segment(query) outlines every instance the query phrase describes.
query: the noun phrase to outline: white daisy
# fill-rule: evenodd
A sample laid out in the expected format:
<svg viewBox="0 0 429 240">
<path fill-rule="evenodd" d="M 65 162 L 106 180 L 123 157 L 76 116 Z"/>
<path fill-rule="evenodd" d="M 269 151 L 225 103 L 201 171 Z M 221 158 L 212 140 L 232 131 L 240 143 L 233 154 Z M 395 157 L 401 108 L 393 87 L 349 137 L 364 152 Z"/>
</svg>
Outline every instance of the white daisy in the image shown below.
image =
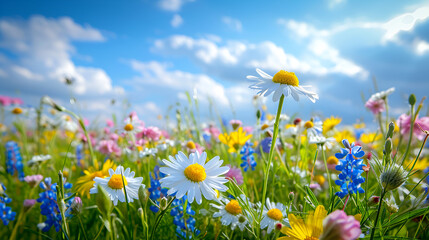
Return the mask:
<svg viewBox="0 0 429 240">
<path fill-rule="evenodd" d="M 279 203 L 270 202 L 269 198 L 267 198 L 266 205 L 267 206 L 264 206 L 263 214 L 263 218 L 260 224 L 262 230 L 263 229 L 267 227 L 268 227 L 267 232 L 270 233 L 274 229 L 276 224 L 279 223 L 284 224 L 288 224 L 288 221 L 286 217 L 286 208 L 283 204 Z"/>
<path fill-rule="evenodd" d="M 140 132 L 142 129 L 141 124 L 142 126 L 142 122 L 135 113 L 131 113 L 125 120 L 124 122 L 124 126 L 123 128 L 124 132 L 134 134 Z"/>
<path fill-rule="evenodd" d="M 216 194 L 215 189 L 223 192 L 229 189 L 224 185 L 228 180 L 224 177 L 218 176 L 229 172 L 229 167 L 225 166 L 221 167 L 223 160 L 220 160 L 219 156 L 216 156 L 206 163 L 207 154 L 204 151 L 201 155 L 197 152 L 189 154 L 189 159 L 183 152 L 179 152 L 176 156 L 176 158 L 169 156 L 169 161 L 165 159 L 163 161 L 168 167 L 161 167 L 159 171 L 167 175 L 169 175 L 160 180 L 162 188 L 169 188 L 168 195 L 176 194 L 177 199 L 182 198 L 186 193 L 191 204 L 195 199 L 198 204 L 201 204 L 202 200 L 201 194 L 208 200 L 212 200 L 216 199 Z"/>
<path fill-rule="evenodd" d="M 109 169 L 109 177 L 103 178 L 95 177 L 93 181 L 95 181 L 94 186 L 90 191 L 90 194 L 97 193 L 97 186 L 98 184 L 105 189 L 116 207 L 118 200 L 121 202 L 126 202 L 125 194 L 124 189 L 124 184 L 125 182 L 125 188 L 128 198 L 128 202 L 133 202 L 134 199 L 138 199 L 138 191 L 141 186 L 146 187 L 142 183 L 143 177 L 134 178 L 135 172 L 130 170 L 128 167 L 124 172 L 124 168 L 122 166 L 118 166 L 115 171 L 113 169 Z M 122 174 L 124 179 L 122 183 Z"/>
<path fill-rule="evenodd" d="M 299 86 L 299 80 L 293 72 L 289 72 L 282 70 L 276 73 L 273 77 L 259 69 L 256 69 L 257 73 L 263 78 L 252 76 L 247 76 L 247 78 L 256 82 L 249 86 L 249 88 L 259 90 L 258 95 L 264 95 L 264 98 L 274 92 L 272 100 L 275 102 L 279 100 L 283 93 L 285 97 L 290 95 L 296 100 L 294 101 L 299 101 L 299 95 L 303 95 L 309 98 L 313 103 L 319 99 L 318 94 L 308 91 L 306 88 L 310 86 Z"/>
<path fill-rule="evenodd" d="M 384 99 L 386 99 L 387 96 L 391 94 L 395 91 L 395 88 L 394 87 L 387 89 L 387 90 L 376 93 L 371 96 L 370 99 L 374 101 Z"/>
<path fill-rule="evenodd" d="M 334 142 L 335 144 L 336 140 L 336 139 L 332 137 L 327 138 L 322 135 L 313 135 L 309 137 L 309 143 L 312 144 L 317 144 L 319 148 L 323 150 L 330 149 L 332 148 Z"/>
<path fill-rule="evenodd" d="M 316 136 L 322 133 L 323 123 L 320 119 L 316 117 L 316 118 L 313 119 L 304 123 L 304 128 L 307 129 L 307 134 L 310 139 L 312 136 Z"/>
<path fill-rule="evenodd" d="M 230 200 L 226 198 L 222 198 L 220 201 L 221 205 L 211 204 L 211 205 L 216 208 L 220 210 L 212 215 L 216 218 L 221 216 L 221 223 L 226 226 L 227 226 L 231 225 L 231 229 L 234 230 L 237 225 L 242 232 L 248 223 L 247 216 L 243 215 L 243 211 L 238 201 L 234 199 Z"/>
<path fill-rule="evenodd" d="M 28 166 L 31 166 L 37 163 L 40 163 L 51 159 L 51 156 L 49 155 L 36 155 L 34 156 L 27 162 Z"/>
</svg>

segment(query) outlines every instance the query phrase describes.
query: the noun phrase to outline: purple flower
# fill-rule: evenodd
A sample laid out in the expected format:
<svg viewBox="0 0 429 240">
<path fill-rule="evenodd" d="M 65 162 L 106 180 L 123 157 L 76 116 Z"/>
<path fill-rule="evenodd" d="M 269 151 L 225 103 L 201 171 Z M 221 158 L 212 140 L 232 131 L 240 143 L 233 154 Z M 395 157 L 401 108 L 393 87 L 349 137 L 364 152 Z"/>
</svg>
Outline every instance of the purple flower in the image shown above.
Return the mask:
<svg viewBox="0 0 429 240">
<path fill-rule="evenodd" d="M 353 240 L 358 239 L 362 232 L 360 228 L 360 223 L 352 216 L 348 216 L 344 211 L 340 210 L 336 210 L 330 214 L 324 219 L 323 224 L 323 234 L 319 239 L 325 239 L 348 240 Z"/>
</svg>

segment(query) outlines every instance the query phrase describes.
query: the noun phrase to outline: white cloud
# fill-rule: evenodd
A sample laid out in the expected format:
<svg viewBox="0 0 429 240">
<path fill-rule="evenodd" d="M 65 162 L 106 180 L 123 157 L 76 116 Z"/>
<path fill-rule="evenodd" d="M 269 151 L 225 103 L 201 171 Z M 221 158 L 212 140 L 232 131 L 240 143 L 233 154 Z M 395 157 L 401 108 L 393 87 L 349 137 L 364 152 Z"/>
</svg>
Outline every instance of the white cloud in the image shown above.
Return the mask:
<svg viewBox="0 0 429 240">
<path fill-rule="evenodd" d="M 169 70 L 169 64 L 154 61 L 148 62 L 142 62 L 135 60 L 130 61 L 132 69 L 140 73 L 141 75 L 132 79 L 132 84 L 144 88 L 152 88 L 159 96 L 171 98 L 174 95 L 179 98 L 184 91 L 193 92 L 195 88 L 201 100 L 204 101 L 209 97 L 213 99 L 218 103 L 224 106 L 228 105 L 228 100 L 226 96 L 224 87 L 208 76 L 203 74 L 194 74 L 177 70 Z"/>
<path fill-rule="evenodd" d="M 396 41 L 398 33 L 402 31 L 412 31 L 414 27 L 418 21 L 423 21 L 429 17 L 429 7 L 421 7 L 410 13 L 405 13 L 393 18 L 380 26 L 386 31 L 384 35 L 382 40 L 383 42 L 390 41 Z"/>
<path fill-rule="evenodd" d="M 336 7 L 336 6 L 345 2 L 347 0 L 331 0 L 327 1 L 329 2 L 329 7 L 332 8 Z"/>
<path fill-rule="evenodd" d="M 242 24 L 240 20 L 236 19 L 227 16 L 223 16 L 225 17 L 222 17 L 222 22 L 228 26 L 231 29 L 235 31 L 240 32 L 242 31 Z"/>
<path fill-rule="evenodd" d="M 175 12 L 180 11 L 181 7 L 186 3 L 188 2 L 192 2 L 195 0 L 159 0 L 158 4 L 160 8 L 166 11 L 170 11 Z"/>
<path fill-rule="evenodd" d="M 416 52 L 418 55 L 422 55 L 429 51 L 429 43 L 425 41 L 418 39 L 416 39 L 414 43 L 414 48 Z"/>
<path fill-rule="evenodd" d="M 183 19 L 179 14 L 175 14 L 172 19 L 171 21 L 171 25 L 176 28 L 183 24 Z"/>
<path fill-rule="evenodd" d="M 60 101 L 67 102 L 71 94 L 77 98 L 79 102 L 87 102 L 86 105 L 93 103 L 103 107 L 109 99 L 122 96 L 125 91 L 121 88 L 113 85 L 111 79 L 103 69 L 91 67 L 76 66 L 71 57 L 77 52 L 72 43 L 73 41 L 98 42 L 106 40 L 99 30 L 95 29 L 90 26 L 77 24 L 71 18 L 65 17 L 56 19 L 39 16 L 34 16 L 27 20 L 20 20 L 6 19 L 0 20 L 0 48 L 12 53 L 15 57 L 11 58 L 4 55 L 0 56 L 0 68 L 3 72 L 0 77 L 2 89 L 5 93 L 18 91 L 29 96 L 40 97 L 45 94 L 50 95 Z M 63 81 L 65 76 L 71 76 L 75 81 L 71 86 L 66 86 Z"/>
<path fill-rule="evenodd" d="M 314 46 L 313 53 L 316 58 L 313 57 L 301 60 L 293 55 L 288 53 L 281 47 L 270 41 L 266 41 L 256 44 L 250 44 L 245 42 L 235 41 L 229 41 L 223 44 L 220 42 L 215 42 L 205 38 L 195 39 L 188 36 L 180 35 L 174 35 L 169 38 L 155 41 L 154 50 L 165 54 L 187 56 L 191 58 L 203 67 L 210 74 L 216 75 L 224 79 L 235 80 L 243 79 L 247 72 L 252 71 L 257 67 L 270 71 L 276 71 L 287 68 L 289 70 L 304 73 L 308 73 L 318 75 L 325 75 L 329 73 L 341 73 L 350 76 L 356 76 L 365 77 L 367 73 L 359 66 L 348 60 L 341 58 L 336 50 L 329 46 L 326 42 L 321 42 L 326 45 L 324 49 L 320 49 L 320 46 Z M 325 57 L 327 53 L 334 58 L 329 58 Z"/>
</svg>

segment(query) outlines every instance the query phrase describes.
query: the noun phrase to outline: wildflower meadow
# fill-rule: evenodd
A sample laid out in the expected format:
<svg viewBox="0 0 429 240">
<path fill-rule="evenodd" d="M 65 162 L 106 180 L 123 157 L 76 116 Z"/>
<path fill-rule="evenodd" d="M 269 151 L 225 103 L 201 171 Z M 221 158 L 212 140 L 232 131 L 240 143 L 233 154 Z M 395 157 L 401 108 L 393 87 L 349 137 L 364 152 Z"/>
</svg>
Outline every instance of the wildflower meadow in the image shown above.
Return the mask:
<svg viewBox="0 0 429 240">
<path fill-rule="evenodd" d="M 123 116 L 114 115 L 97 125 L 62 105 L 49 96 L 41 96 L 39 104 L 30 107 L 20 99 L 4 95 L 0 96 L 1 119 L 0 172 L 0 233 L 1 239 L 204 239 L 287 239 L 291 240 L 414 239 L 429 239 L 429 215 L 427 141 L 429 134 L 429 117 L 424 116 L 425 98 L 419 100 L 410 92 L 408 100 L 409 108 L 396 119 L 389 114 L 389 100 L 395 93 L 395 87 L 369 95 L 362 104 L 373 114 L 375 127 L 367 127 L 365 122 L 348 125 L 342 124 L 341 116 L 301 118 L 300 113 L 285 112 L 284 106 L 302 103 L 310 105 L 325 97 L 315 92 L 300 79 L 298 73 L 281 70 L 272 75 L 258 68 L 247 76 L 249 89 L 243 89 L 257 95 L 248 104 L 254 103 L 254 121 L 246 125 L 239 119 L 225 120 L 218 114 L 206 121 L 200 121 L 198 98 L 189 97 L 187 106 L 177 106 L 175 118 L 163 118 L 172 123 L 165 128 L 146 125 L 144 117 L 131 110 Z M 266 100 L 277 104 L 277 111 L 269 112 L 265 106 Z"/>
</svg>

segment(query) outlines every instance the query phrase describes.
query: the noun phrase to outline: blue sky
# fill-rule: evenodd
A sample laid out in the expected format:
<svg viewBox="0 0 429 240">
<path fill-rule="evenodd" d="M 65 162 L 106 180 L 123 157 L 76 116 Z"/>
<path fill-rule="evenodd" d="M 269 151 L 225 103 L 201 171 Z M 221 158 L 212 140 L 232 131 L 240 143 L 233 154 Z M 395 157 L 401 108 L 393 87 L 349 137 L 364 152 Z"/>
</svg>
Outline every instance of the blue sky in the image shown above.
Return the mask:
<svg viewBox="0 0 429 240">
<path fill-rule="evenodd" d="M 148 124 L 157 124 L 156 116 L 165 113 L 169 106 L 184 100 L 183 92 L 197 90 L 201 105 L 203 119 L 207 114 L 207 95 L 214 100 L 222 115 L 232 119 L 230 101 L 238 117 L 250 124 L 254 121 L 254 109 L 251 103 L 253 93 L 245 75 L 256 75 L 255 68 L 260 68 L 273 76 L 280 69 L 296 72 L 302 85 L 312 85 L 321 98 L 314 104 L 304 99 L 298 103 L 288 98 L 284 110 L 289 115 L 297 113 L 306 119 L 314 113 L 326 117 L 333 115 L 342 117 L 345 123 L 353 123 L 358 119 L 370 122 L 373 116 L 362 106 L 362 93 L 366 99 L 375 91 L 372 78 L 376 77 L 379 90 L 397 87 L 389 102 L 395 116 L 407 110 L 407 95 L 414 92 L 421 99 L 429 88 L 429 1 L 348 1 L 344 0 L 308 1 L 244 1 L 215 1 L 193 0 L 85 1 L 0 1 L 0 94 L 22 97 L 29 104 L 37 103 L 42 95 L 47 94 L 65 105 L 71 96 L 78 98 L 78 104 L 70 107 L 90 117 L 110 115 L 112 111 L 121 112 L 121 106 L 106 107 L 112 98 L 120 102 L 126 99 Z M 73 76 L 77 83 L 71 88 L 60 82 L 64 76 Z M 268 108 L 274 113 L 277 106 L 267 99 Z"/>
</svg>

